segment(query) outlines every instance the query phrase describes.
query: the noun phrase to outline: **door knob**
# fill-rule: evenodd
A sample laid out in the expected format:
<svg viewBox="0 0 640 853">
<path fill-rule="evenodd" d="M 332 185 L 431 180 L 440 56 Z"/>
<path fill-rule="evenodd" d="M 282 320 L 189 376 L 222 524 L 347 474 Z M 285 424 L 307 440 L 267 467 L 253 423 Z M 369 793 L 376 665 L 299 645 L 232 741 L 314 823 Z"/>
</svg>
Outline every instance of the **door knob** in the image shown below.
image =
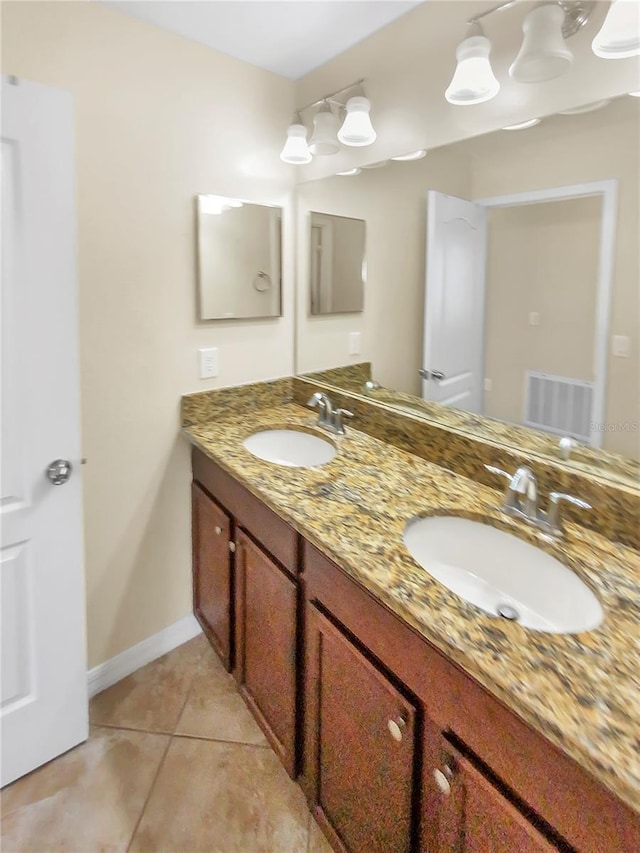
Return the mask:
<svg viewBox="0 0 640 853">
<path fill-rule="evenodd" d="M 228 545 L 230 553 L 235 553 L 236 551 L 236 543 L 232 541 L 229 541 Z"/>
<path fill-rule="evenodd" d="M 53 485 L 61 485 L 67 482 L 70 478 L 72 471 L 72 465 L 69 460 L 57 459 L 52 461 L 45 472 L 46 476 Z"/>
<path fill-rule="evenodd" d="M 432 379 L 436 381 L 440 381 L 446 378 L 444 373 L 440 371 L 436 370 L 429 370 L 424 368 L 420 368 L 418 372 L 421 377 L 426 380 Z"/>
</svg>

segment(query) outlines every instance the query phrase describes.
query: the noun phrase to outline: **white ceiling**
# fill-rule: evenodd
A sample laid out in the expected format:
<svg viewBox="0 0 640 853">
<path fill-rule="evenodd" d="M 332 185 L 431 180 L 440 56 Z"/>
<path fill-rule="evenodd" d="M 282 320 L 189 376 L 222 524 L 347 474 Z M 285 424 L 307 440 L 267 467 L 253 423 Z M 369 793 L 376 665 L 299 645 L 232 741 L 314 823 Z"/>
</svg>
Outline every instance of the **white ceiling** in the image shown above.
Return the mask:
<svg viewBox="0 0 640 853">
<path fill-rule="evenodd" d="M 256 0 L 107 0 L 107 5 L 132 16 L 194 40 L 232 56 L 295 81 L 419 5 L 423 0 Z"/>
</svg>

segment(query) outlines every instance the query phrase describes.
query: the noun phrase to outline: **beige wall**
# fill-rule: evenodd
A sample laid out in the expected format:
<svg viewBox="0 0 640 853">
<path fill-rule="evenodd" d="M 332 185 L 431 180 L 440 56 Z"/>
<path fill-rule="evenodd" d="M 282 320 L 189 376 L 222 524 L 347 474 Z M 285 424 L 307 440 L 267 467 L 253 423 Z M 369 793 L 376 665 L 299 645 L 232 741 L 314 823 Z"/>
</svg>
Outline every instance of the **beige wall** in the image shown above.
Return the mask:
<svg viewBox="0 0 640 853">
<path fill-rule="evenodd" d="M 191 611 L 190 551 L 189 450 L 179 433 L 178 408 L 181 393 L 292 373 L 293 297 L 291 266 L 285 266 L 284 318 L 255 322 L 197 323 L 196 314 L 194 195 L 213 193 L 285 204 L 291 184 L 291 170 L 277 159 L 293 104 L 293 83 L 131 18 L 98 3 L 14 3 L 2 5 L 2 71 L 71 91 L 75 99 L 78 215 L 78 268 L 83 445 L 88 461 L 84 476 L 89 659 L 91 667 L 174 622 Z M 202 383 L 197 376 L 197 347 L 220 347 L 220 379 Z"/>
<path fill-rule="evenodd" d="M 297 281 L 300 290 L 297 313 L 297 372 L 309 372 L 367 360 L 372 360 L 376 379 L 386 386 L 412 393 L 419 393 L 418 369 L 421 365 L 424 286 L 424 236 L 426 225 L 426 189 L 432 188 L 464 196 L 471 193 L 470 160 L 449 149 L 438 149 L 423 160 L 412 163 L 393 163 L 383 169 L 366 170 L 354 177 L 334 177 L 298 185 Z M 364 313 L 339 316 L 312 317 L 308 315 L 308 214 L 310 210 L 366 219 L 366 241 L 367 279 L 364 285 Z M 361 354 L 348 355 L 348 334 L 361 332 Z"/>
<path fill-rule="evenodd" d="M 493 386 L 484 393 L 484 414 L 514 423 L 522 423 L 525 410 L 525 381 L 527 373 L 532 370 L 587 381 L 593 380 L 594 337 L 591 333 L 595 328 L 600 233 L 601 199 L 597 197 L 582 198 L 489 210 L 485 310 L 485 376 Z M 537 324 L 531 324 L 531 313 L 537 314 Z"/>
</svg>

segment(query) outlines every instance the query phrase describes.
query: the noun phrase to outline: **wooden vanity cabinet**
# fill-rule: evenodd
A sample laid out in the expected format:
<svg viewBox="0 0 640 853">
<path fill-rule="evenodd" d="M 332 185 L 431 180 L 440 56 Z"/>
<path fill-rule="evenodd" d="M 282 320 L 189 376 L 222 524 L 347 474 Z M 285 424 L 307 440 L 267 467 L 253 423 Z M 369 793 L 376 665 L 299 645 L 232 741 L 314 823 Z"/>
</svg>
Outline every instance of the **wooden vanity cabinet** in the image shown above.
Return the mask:
<svg viewBox="0 0 640 853">
<path fill-rule="evenodd" d="M 232 619 L 233 556 L 229 547 L 232 537 L 232 520 L 224 511 L 197 483 L 192 483 L 193 609 L 203 631 L 218 654 L 226 669 L 230 671 L 233 664 Z"/>
<path fill-rule="evenodd" d="M 428 849 L 434 853 L 520 853 L 551 853 L 568 849 L 566 844 L 559 846 L 533 824 L 487 777 L 476 765 L 443 739 L 440 752 L 440 760 L 433 770 L 433 781 L 441 801 L 440 806 L 435 813 L 436 818 L 432 832 L 432 842 Z"/>
<path fill-rule="evenodd" d="M 236 632 L 236 676 L 241 694 L 252 711 L 289 774 L 294 778 L 296 771 L 296 737 L 297 601 L 298 591 L 296 582 L 252 541 L 244 531 L 239 530 L 236 536 L 235 620 Z"/>
<path fill-rule="evenodd" d="M 192 452 L 193 486 L 193 575 L 194 611 L 206 635 L 228 670 L 233 669 L 242 696 L 290 775 L 295 778 L 298 762 L 297 745 L 298 717 L 298 655 L 299 535 L 269 508 L 195 447 Z"/>
<path fill-rule="evenodd" d="M 314 765 L 312 800 L 316 818 L 330 839 L 335 850 L 362 853 L 389 851 L 408 853 L 413 849 L 413 779 L 416 757 L 416 707 L 356 647 L 353 643 L 316 608 L 311 604 L 306 611 L 307 739 L 308 761 Z"/>
<path fill-rule="evenodd" d="M 415 847 L 421 853 L 524 853 L 558 850 L 586 853 L 638 853 L 640 849 L 640 816 L 486 690 L 309 543 L 305 542 L 303 559 L 306 596 L 307 671 L 305 677 L 305 745 L 300 783 L 323 824 L 322 766 L 318 762 L 318 741 L 322 747 L 322 732 L 316 733 L 318 695 L 322 697 L 323 670 L 312 662 L 321 658 L 313 650 L 319 630 L 308 612 L 319 611 L 350 640 L 364 658 L 386 675 L 400 693 L 414 698 L 419 735 L 415 751 L 414 820 Z M 377 820 L 378 802 L 374 799 L 361 805 L 369 820 Z M 355 715 L 369 715 L 364 695 L 353 711 Z M 389 849 L 370 842 L 368 853 L 388 853 Z M 450 793 L 441 792 L 437 770 L 450 786 Z M 447 766 L 453 771 L 449 780 Z"/>
</svg>

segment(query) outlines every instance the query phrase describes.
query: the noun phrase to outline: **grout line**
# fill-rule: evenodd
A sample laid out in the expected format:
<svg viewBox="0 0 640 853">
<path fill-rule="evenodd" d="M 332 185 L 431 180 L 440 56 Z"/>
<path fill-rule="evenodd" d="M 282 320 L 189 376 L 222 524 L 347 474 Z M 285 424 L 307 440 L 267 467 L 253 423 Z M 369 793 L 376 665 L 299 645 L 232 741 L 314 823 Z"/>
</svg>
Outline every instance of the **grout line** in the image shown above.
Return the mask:
<svg viewBox="0 0 640 853">
<path fill-rule="evenodd" d="M 307 853 L 310 853 L 311 843 L 312 819 L 312 815 L 310 810 L 309 812 L 309 816 L 307 830 L 308 835 L 307 836 Z M 307 805 L 308 808 L 308 802 Z"/>
<path fill-rule="evenodd" d="M 156 734 L 162 736 L 167 736 L 171 737 L 173 733 L 171 730 L 156 730 L 124 725 L 119 725 L 111 723 L 91 723 L 91 726 L 95 728 L 105 728 L 149 734 Z"/>
<path fill-rule="evenodd" d="M 146 797 L 139 815 L 134 827 L 126 849 L 129 852 L 134 839 L 142 820 L 144 814 L 150 800 L 152 792 L 154 788 L 162 768 L 172 741 L 172 737 L 168 735 L 167 743 L 157 769 L 150 786 Z"/>
<path fill-rule="evenodd" d="M 187 739 L 233 745 L 240 746 L 253 747 L 261 749 L 268 749 L 273 751 L 271 745 L 268 743 L 249 743 L 242 741 L 228 740 L 228 739 L 195 735 L 184 733 L 176 733 L 171 737 Z"/>
<path fill-rule="evenodd" d="M 134 827 L 131 837 L 127 846 L 127 853 L 129 853 L 137 832 L 141 823 L 147 807 L 150 801 L 153 790 L 158 779 L 173 739 L 173 734 L 169 734 L 167 744 L 151 784 L 139 816 Z M 180 712 L 174 725 L 174 730 L 177 725 L 186 706 L 193 687 L 193 679 L 191 685 L 187 692 L 182 706 Z"/>
</svg>

